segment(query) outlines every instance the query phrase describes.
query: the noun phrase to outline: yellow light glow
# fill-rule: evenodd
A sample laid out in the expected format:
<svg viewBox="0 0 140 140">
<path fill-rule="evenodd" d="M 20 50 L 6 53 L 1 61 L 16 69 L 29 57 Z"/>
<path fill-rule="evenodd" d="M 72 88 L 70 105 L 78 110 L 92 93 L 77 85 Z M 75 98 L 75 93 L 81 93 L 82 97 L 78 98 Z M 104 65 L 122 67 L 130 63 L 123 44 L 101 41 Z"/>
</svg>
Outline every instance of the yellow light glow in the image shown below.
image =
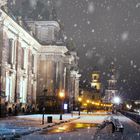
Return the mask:
<svg viewBox="0 0 140 140">
<path fill-rule="evenodd" d="M 87 106 L 87 104 L 85 103 L 82 105 Z"/>
<path fill-rule="evenodd" d="M 58 127 L 59 130 L 65 130 L 66 129 L 63 125 L 62 127 Z"/>
<path fill-rule="evenodd" d="M 92 104 L 95 104 L 93 101 Z"/>
<path fill-rule="evenodd" d="M 65 96 L 65 94 L 62 90 L 59 94 L 60 99 L 61 98 L 64 98 Z"/>
<path fill-rule="evenodd" d="M 91 101 L 87 100 L 87 104 L 88 103 Z"/>
<path fill-rule="evenodd" d="M 79 96 L 78 101 L 81 102 L 82 100 L 81 96 L 80 98 Z"/>
</svg>

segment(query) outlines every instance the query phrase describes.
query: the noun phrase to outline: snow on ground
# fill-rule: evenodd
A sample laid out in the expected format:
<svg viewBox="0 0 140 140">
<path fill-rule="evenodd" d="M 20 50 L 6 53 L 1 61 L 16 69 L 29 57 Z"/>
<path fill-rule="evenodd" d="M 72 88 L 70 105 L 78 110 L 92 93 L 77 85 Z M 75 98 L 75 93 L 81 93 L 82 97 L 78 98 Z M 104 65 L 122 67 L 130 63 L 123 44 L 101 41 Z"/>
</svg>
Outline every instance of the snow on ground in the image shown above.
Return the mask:
<svg viewBox="0 0 140 140">
<path fill-rule="evenodd" d="M 49 114 L 45 115 L 44 119 L 45 123 L 45 125 L 43 125 L 41 124 L 42 120 L 42 114 L 35 114 L 33 115 L 22 115 L 13 117 L 9 117 L 0 119 L 0 138 L 5 137 L 11 137 L 15 135 L 19 135 L 28 134 L 41 129 L 44 127 L 48 127 L 46 126 L 50 124 L 47 123 L 47 118 L 48 116 L 52 116 L 53 120 L 53 122 L 58 123 L 60 122 L 60 115 L 58 114 Z M 75 115 L 74 114 L 72 118 L 71 114 L 63 114 L 63 121 L 67 121 L 71 119 L 75 119 L 79 116 Z"/>
<path fill-rule="evenodd" d="M 81 114 L 80 119 L 74 120 L 74 122 L 78 122 L 87 123 L 98 123 L 98 124 L 103 122 L 103 120 L 109 115 L 102 115 L 104 116 L 96 115 L 82 115 Z"/>
<path fill-rule="evenodd" d="M 93 127 L 85 129 L 79 129 L 79 130 L 67 133 L 63 133 L 51 134 L 52 135 L 48 134 L 42 135 L 38 133 L 39 134 L 33 134 L 20 138 L 23 140 L 28 140 L 32 139 L 37 140 L 67 140 L 65 139 L 70 140 L 140 140 L 140 132 L 139 125 L 134 122 L 126 117 L 118 113 L 117 115 L 113 115 L 113 117 L 117 118 L 123 123 L 124 127 L 124 131 L 123 133 L 119 132 L 112 133 L 112 126 L 110 125 L 106 127 L 105 128 L 100 130 L 96 127 Z M 104 120 L 106 116 L 102 116 L 95 114 L 97 115 L 81 115 L 81 118 L 77 120 L 73 121 L 76 122 L 80 122 L 78 121 L 87 122 L 100 122 Z"/>
<path fill-rule="evenodd" d="M 31 120 L 35 120 L 42 121 L 42 114 L 34 114 L 32 115 L 23 115 L 17 116 L 17 118 L 22 119 Z M 52 120 L 53 122 L 57 122 L 60 121 L 60 114 L 45 114 L 44 116 L 44 120 L 47 121 L 47 117 L 50 116 L 52 116 Z M 62 117 L 64 121 L 70 120 L 71 119 L 75 119 L 79 117 L 77 116 L 79 115 L 75 114 L 73 116 L 70 114 L 63 114 Z"/>
<path fill-rule="evenodd" d="M 139 125 L 128 118 L 118 113 L 117 115 L 113 115 L 114 118 L 118 118 L 122 123 L 124 126 L 124 132 L 122 133 L 118 132 L 112 133 L 111 129 L 113 128 L 110 126 L 105 127 L 104 129 L 100 130 L 96 127 L 93 127 L 85 129 L 81 129 L 67 133 L 51 134 L 41 134 L 38 132 L 28 135 L 24 136 L 20 139 L 24 140 L 28 140 L 32 139 L 37 140 L 66 140 L 64 139 L 71 140 L 97 140 L 140 140 L 140 125 Z M 36 129 L 40 128 L 40 124 L 42 116 L 42 114 L 35 114 L 33 115 L 28 115 L 13 117 L 8 119 L 2 120 L 0 120 L 0 136 L 5 135 L 24 134 L 28 134 L 27 133 L 35 130 Z M 80 122 L 85 123 L 101 123 L 110 115 L 103 113 L 101 116 L 101 112 L 95 113 L 88 113 L 90 114 L 82 113 L 79 119 L 71 121 L 76 123 Z M 72 118 L 71 114 L 64 114 L 62 119 L 66 120 L 78 117 L 78 115 L 75 111 Z M 60 114 L 56 115 L 48 114 L 44 117 L 47 118 L 47 116 L 52 116 L 54 121 L 59 121 Z"/>
<path fill-rule="evenodd" d="M 28 134 L 35 131 L 39 130 L 39 128 L 35 127 L 24 126 L 20 126 L 20 127 L 14 124 L 15 123 L 6 122 L 8 123 L 4 122 L 0 122 L 0 139 L 4 137 L 12 137 L 16 135 L 21 135 Z"/>
</svg>

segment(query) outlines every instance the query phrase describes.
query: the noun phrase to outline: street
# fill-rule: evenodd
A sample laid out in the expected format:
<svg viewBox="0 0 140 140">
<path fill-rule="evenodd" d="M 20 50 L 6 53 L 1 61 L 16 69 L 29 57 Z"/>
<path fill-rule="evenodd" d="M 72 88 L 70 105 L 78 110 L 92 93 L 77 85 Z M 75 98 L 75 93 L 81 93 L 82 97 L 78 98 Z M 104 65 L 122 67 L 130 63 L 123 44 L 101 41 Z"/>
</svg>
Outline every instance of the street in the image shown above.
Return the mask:
<svg viewBox="0 0 140 140">
<path fill-rule="evenodd" d="M 117 118 L 121 121 L 124 126 L 124 131 L 123 133 L 119 132 L 112 133 L 111 130 L 111 126 L 107 126 L 103 129 L 99 130 L 98 128 L 98 124 L 100 124 L 100 119 L 102 116 L 102 122 L 103 120 L 103 116 L 105 117 L 104 118 L 108 116 L 104 115 L 95 115 L 95 114 L 82 115 L 80 119 L 72 121 L 72 122 L 62 124 L 46 130 L 44 130 L 41 132 L 34 133 L 30 135 L 24 136 L 20 139 L 25 140 L 32 139 L 37 140 L 41 139 L 41 140 L 45 139 L 50 140 L 66 140 L 64 139 L 73 140 L 98 140 L 96 139 L 101 140 L 117 139 L 130 140 L 139 140 L 140 138 L 140 126 L 131 120 L 122 115 L 118 113 L 117 115 L 113 115 L 113 117 Z"/>
</svg>

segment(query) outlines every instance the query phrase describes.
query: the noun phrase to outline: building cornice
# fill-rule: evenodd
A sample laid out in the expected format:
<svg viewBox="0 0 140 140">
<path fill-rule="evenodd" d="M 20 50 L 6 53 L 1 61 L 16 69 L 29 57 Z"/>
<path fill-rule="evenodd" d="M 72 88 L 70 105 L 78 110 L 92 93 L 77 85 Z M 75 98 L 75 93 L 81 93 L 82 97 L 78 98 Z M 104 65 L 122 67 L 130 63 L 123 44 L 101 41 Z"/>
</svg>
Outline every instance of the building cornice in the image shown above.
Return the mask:
<svg viewBox="0 0 140 140">
<path fill-rule="evenodd" d="M 5 27 L 9 30 L 14 34 L 23 40 L 25 41 L 23 42 L 25 42 L 31 46 L 36 50 L 38 50 L 40 48 L 41 44 L 32 36 L 21 26 L 9 16 L 2 10 L 0 9 L 1 16 L 0 19 L 2 22 L 4 26 Z"/>
<path fill-rule="evenodd" d="M 48 45 L 44 46 L 42 45 L 39 50 L 40 55 L 41 54 L 43 53 L 50 54 L 61 54 L 65 56 L 65 53 L 69 50 L 65 47 L 67 46 L 62 46 L 52 45 Z"/>
</svg>

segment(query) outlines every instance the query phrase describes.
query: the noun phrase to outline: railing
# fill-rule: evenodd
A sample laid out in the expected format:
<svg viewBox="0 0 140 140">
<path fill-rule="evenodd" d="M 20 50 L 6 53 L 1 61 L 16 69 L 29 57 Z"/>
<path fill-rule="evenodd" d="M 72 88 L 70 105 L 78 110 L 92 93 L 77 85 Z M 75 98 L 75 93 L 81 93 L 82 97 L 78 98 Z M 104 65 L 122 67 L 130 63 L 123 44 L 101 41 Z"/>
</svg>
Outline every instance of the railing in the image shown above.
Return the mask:
<svg viewBox="0 0 140 140">
<path fill-rule="evenodd" d="M 131 119 L 138 123 L 140 123 L 140 115 L 132 112 L 122 111 L 120 111 L 122 114 Z"/>
</svg>

